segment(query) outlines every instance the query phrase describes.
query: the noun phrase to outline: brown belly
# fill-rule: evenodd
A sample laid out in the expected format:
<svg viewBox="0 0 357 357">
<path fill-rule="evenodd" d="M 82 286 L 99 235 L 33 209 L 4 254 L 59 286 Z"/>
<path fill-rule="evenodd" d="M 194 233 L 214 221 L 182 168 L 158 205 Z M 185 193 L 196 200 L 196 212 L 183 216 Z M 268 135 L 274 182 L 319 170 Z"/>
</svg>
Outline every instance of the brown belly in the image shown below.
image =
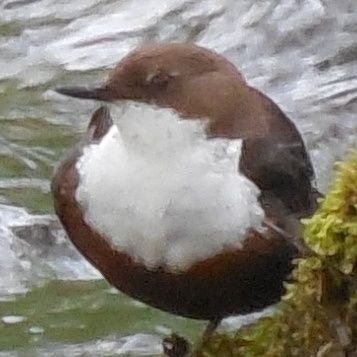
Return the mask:
<svg viewBox="0 0 357 357">
<path fill-rule="evenodd" d="M 283 291 L 283 283 L 291 270 L 292 266 L 291 262 L 296 253 L 294 245 L 276 233 L 268 230 L 262 234 L 252 230 L 248 235 L 242 249 L 224 252 L 214 257 L 198 263 L 185 272 L 177 274 L 168 271 L 163 268 L 152 271 L 147 269 L 141 264 L 134 262 L 127 254 L 121 253 L 114 249 L 107 240 L 92 229 L 84 220 L 82 212 L 74 197 L 78 183 L 78 177 L 75 166 L 79 153 L 74 153 L 59 167 L 53 180 L 52 187 L 56 211 L 69 237 L 78 249 L 104 276 L 110 283 L 126 294 L 159 309 L 175 314 L 191 318 L 210 320 L 234 314 L 242 314 L 261 309 L 278 301 Z"/>
</svg>

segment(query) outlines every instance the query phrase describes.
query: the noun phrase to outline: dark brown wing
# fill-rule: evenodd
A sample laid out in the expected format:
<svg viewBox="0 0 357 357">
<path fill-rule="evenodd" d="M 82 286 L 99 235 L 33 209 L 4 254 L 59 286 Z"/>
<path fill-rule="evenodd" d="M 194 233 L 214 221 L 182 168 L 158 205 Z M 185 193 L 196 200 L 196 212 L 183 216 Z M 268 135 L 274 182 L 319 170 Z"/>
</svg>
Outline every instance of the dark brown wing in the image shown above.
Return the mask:
<svg viewBox="0 0 357 357">
<path fill-rule="evenodd" d="M 300 134 L 293 123 L 272 100 L 254 88 L 251 88 L 252 95 L 259 97 L 259 101 L 263 103 L 264 111 L 269 118 L 270 128 L 269 132 L 266 136 L 261 138 L 245 139 L 243 143 L 242 154 L 240 162 L 240 170 L 254 182 L 262 191 L 262 202 L 268 210 L 280 210 L 284 214 L 293 214 L 300 218 L 308 216 L 316 209 L 316 201 L 317 195 L 312 183 L 314 176 L 314 171 L 304 143 Z"/>
</svg>

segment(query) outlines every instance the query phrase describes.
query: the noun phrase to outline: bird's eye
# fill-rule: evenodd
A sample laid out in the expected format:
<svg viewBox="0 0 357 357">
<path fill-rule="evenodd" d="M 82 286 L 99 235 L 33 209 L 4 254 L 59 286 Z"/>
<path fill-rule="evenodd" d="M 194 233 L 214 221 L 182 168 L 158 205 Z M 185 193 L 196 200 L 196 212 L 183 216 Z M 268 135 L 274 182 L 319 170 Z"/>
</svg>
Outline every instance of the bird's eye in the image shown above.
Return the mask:
<svg viewBox="0 0 357 357">
<path fill-rule="evenodd" d="M 160 73 L 155 73 L 153 74 L 149 74 L 146 79 L 147 83 L 153 85 L 162 87 L 167 85 L 170 80 L 176 76 L 174 74 Z"/>
</svg>

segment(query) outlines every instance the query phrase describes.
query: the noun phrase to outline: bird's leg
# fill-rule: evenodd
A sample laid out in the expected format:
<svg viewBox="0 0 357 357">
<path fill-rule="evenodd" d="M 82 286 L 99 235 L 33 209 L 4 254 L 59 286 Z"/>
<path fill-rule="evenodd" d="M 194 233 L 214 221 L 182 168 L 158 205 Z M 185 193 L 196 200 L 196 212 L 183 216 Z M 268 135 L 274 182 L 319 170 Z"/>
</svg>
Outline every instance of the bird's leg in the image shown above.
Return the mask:
<svg viewBox="0 0 357 357">
<path fill-rule="evenodd" d="M 168 357 L 188 357 L 192 356 L 192 353 L 190 343 L 184 338 L 175 334 L 173 334 L 163 339 L 163 345 L 164 355 Z M 196 345 L 195 350 L 199 349 L 209 340 L 216 329 L 220 323 L 222 319 L 220 318 L 209 321 L 203 333 L 201 338 Z"/>
<path fill-rule="evenodd" d="M 176 334 L 171 334 L 171 335 L 164 338 L 162 344 L 164 352 L 164 355 L 168 357 L 188 357 L 190 356 L 191 348 L 190 343 L 184 338 Z"/>
<path fill-rule="evenodd" d="M 200 340 L 196 343 L 195 347 L 195 351 L 198 351 L 202 349 L 206 343 L 208 343 L 213 334 L 219 325 L 222 319 L 220 318 L 215 318 L 217 319 L 210 320 L 206 326 L 205 330 L 204 330 Z M 194 354 L 193 354 L 194 356 L 196 355 Z"/>
<path fill-rule="evenodd" d="M 203 333 L 201 340 L 201 344 L 203 344 L 209 340 L 219 325 L 222 320 L 221 318 L 215 318 L 217 319 L 210 320 L 207 325 Z"/>
</svg>

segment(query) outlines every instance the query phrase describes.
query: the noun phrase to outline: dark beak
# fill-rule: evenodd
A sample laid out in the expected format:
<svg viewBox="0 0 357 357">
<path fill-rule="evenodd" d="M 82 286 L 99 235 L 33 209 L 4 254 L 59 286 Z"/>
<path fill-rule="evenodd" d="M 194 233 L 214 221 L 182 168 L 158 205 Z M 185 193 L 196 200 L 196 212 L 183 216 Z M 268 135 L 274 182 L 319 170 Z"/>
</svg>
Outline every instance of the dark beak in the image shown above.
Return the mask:
<svg viewBox="0 0 357 357">
<path fill-rule="evenodd" d="M 109 91 L 104 87 L 105 88 L 98 87 L 100 88 L 91 88 L 93 89 L 82 87 L 60 87 L 55 89 L 56 92 L 64 95 L 82 99 L 98 100 L 105 101 L 110 101 L 111 99 L 109 93 Z"/>
</svg>

